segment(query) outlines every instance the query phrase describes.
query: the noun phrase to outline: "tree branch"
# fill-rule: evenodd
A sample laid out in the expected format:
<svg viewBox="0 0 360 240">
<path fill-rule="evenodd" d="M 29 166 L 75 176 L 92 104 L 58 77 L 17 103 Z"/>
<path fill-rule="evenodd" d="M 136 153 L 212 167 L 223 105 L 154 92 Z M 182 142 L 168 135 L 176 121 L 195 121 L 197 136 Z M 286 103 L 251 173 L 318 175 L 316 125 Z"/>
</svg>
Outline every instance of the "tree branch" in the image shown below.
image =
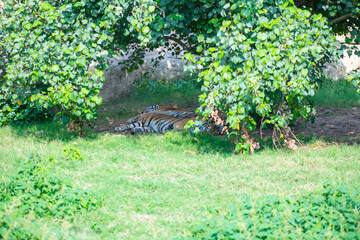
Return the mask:
<svg viewBox="0 0 360 240">
<path fill-rule="evenodd" d="M 182 47 L 183 49 L 184 50 L 191 53 L 199 55 L 198 54 L 198 53 L 192 49 L 190 48 L 184 43 L 179 39 L 172 36 L 165 36 L 164 35 L 165 39 L 174 41 L 176 43 Z"/>
<path fill-rule="evenodd" d="M 349 14 L 344 15 L 333 20 L 331 21 L 334 23 L 340 22 L 341 21 L 345 19 L 351 18 L 353 15 L 353 13 L 349 13 Z"/>
</svg>

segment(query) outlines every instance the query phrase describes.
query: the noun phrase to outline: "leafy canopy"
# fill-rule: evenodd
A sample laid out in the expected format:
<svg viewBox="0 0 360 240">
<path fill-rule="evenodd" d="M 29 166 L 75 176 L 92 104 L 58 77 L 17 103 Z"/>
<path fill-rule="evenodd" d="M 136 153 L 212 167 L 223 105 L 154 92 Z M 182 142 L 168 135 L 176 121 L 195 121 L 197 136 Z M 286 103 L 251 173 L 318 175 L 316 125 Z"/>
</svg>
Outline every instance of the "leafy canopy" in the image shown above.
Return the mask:
<svg viewBox="0 0 360 240">
<path fill-rule="evenodd" d="M 0 66 L 5 70 L 0 79 L 0 124 L 31 120 L 35 118 L 44 117 L 54 111 L 71 128 L 81 128 L 83 124 L 94 117 L 96 113 L 96 105 L 103 103 L 99 93 L 104 80 L 102 71 L 108 68 L 107 58 L 112 56 L 114 44 L 119 48 L 128 45 L 131 39 L 140 39 L 144 44 L 149 40 L 137 32 L 139 25 L 143 25 L 144 30 L 146 30 L 146 18 L 141 14 L 141 10 L 147 1 L 98 1 L 92 0 L 84 1 L 44 1 L 26 0 L 19 3 L 8 0 L 0 17 L 1 47 L 3 57 L 0 61 Z M 89 66 L 93 63 L 97 63 L 91 70 Z M 118 40 L 113 40 L 116 35 Z"/>
</svg>

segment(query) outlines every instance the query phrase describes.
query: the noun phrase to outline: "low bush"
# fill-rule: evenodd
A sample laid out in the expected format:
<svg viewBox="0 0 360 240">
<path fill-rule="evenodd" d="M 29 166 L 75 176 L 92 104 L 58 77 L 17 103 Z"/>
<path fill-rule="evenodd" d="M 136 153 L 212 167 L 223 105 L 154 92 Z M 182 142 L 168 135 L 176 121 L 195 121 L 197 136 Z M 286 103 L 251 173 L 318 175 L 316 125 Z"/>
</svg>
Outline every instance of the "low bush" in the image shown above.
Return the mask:
<svg viewBox="0 0 360 240">
<path fill-rule="evenodd" d="M 50 157 L 45 159 L 37 155 L 33 155 L 29 159 L 22 162 L 18 173 L 14 178 L 13 176 L 8 184 L 3 183 L 0 188 L 1 189 L 0 200 L 3 201 L 12 201 L 19 200 L 22 204 L 18 207 L 26 214 L 32 211 L 39 217 L 51 216 L 59 218 L 72 217 L 72 215 L 81 210 L 91 210 L 96 208 L 101 202 L 94 194 L 90 194 L 89 192 L 76 189 L 71 185 L 70 181 L 66 182 L 61 176 L 60 178 L 53 167 L 54 159 Z"/>
<path fill-rule="evenodd" d="M 84 210 L 93 210 L 102 204 L 102 200 L 94 193 L 77 189 L 68 181 L 67 181 L 57 173 L 53 165 L 55 161 L 53 158 L 43 158 L 38 155 L 33 155 L 28 159 L 23 161 L 17 174 L 11 178 L 8 182 L 4 181 L 0 186 L 0 238 L 9 239 L 40 239 L 47 235 L 39 227 L 39 221 L 43 218 L 65 219 L 67 221 L 72 222 L 74 214 L 78 213 Z M 58 226 L 50 226 L 49 234 L 58 236 L 60 232 L 56 230 Z"/>
<path fill-rule="evenodd" d="M 67 160 L 76 160 L 80 161 L 85 159 L 84 158 L 80 151 L 76 147 L 70 146 L 65 146 L 63 149 L 63 153 Z"/>
<path fill-rule="evenodd" d="M 360 197 L 360 193 L 358 189 L 346 187 L 342 185 L 336 185 L 325 183 L 321 191 L 316 193 L 312 192 L 300 196 L 281 199 L 275 196 L 270 196 L 263 198 L 252 198 L 246 195 L 241 198 L 240 203 L 237 207 L 233 207 L 229 212 L 221 213 L 216 210 L 208 210 L 207 214 L 200 223 L 196 224 L 192 231 L 192 237 L 189 239 L 360 239 L 360 223 L 359 219 Z"/>
<path fill-rule="evenodd" d="M 10 240 L 15 239 L 61 239 L 69 234 L 63 232 L 61 228 L 53 225 L 49 225 L 42 222 L 40 224 L 39 219 L 35 219 L 34 216 L 23 216 L 20 211 L 15 209 L 18 203 L 8 204 L 0 203 L 0 239 Z"/>
</svg>

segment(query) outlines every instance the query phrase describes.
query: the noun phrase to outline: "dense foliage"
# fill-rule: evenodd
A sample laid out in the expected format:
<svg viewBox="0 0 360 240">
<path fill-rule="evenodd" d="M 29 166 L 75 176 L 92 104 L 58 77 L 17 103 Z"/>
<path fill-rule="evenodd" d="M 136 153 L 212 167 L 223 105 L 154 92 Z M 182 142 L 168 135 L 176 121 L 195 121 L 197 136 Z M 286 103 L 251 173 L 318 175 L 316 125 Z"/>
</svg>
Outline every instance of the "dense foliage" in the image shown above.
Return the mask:
<svg viewBox="0 0 360 240">
<path fill-rule="evenodd" d="M 25 121 L 40 117 L 47 113 L 55 112 L 72 129 L 80 129 L 84 123 L 93 118 L 96 113 L 95 106 L 101 104 L 102 100 L 98 94 L 103 82 L 102 71 L 107 69 L 106 57 L 110 57 L 115 34 L 120 40 L 124 36 L 130 35 L 130 31 L 135 31 L 137 36 L 146 43 L 146 39 L 137 33 L 135 24 L 140 21 L 144 26 L 146 19 L 138 20 L 139 12 L 143 5 L 143 0 L 137 6 L 135 0 L 132 4 L 127 1 L 42 1 L 26 0 L 18 4 L 12 1 L 5 1 L 5 8 L 0 18 L 1 46 L 4 58 L 0 60 L 0 66 L 5 65 L 5 77 L 0 79 L 0 124 L 11 122 Z M 89 67 L 95 61 L 96 65 L 92 68 Z M 116 40 L 117 46 L 121 47 L 120 43 Z"/>
<path fill-rule="evenodd" d="M 102 71 L 108 68 L 107 57 L 126 55 L 127 68 L 136 68 L 142 61 L 143 54 L 160 46 L 173 50 L 175 55 L 184 52 L 187 60 L 192 63 L 190 68 L 196 73 L 203 84 L 199 112 L 206 117 L 224 114 L 227 118 L 226 122 L 232 130 L 242 130 L 243 136 L 247 137 L 247 131 L 263 124 L 274 125 L 274 135 L 285 139 L 290 136 L 288 123 L 301 116 L 305 121 L 315 113 L 311 97 L 324 80 L 321 68 L 325 62 L 336 61 L 341 54 L 338 43 L 332 33 L 351 33 L 345 41 L 358 43 L 360 38 L 358 28 L 359 2 L 347 0 L 340 0 L 333 3 L 325 0 L 302 1 L 282 0 L 263 1 L 227 0 L 218 1 L 212 0 L 135 0 L 131 1 L 119 0 L 106 1 L 84 0 L 79 1 L 25 0 L 18 4 L 7 0 L 0 20 L 1 48 L 0 70 L 4 70 L 0 82 L 0 124 L 29 120 L 54 113 L 67 123 L 70 130 L 81 130 L 83 125 L 96 115 L 96 106 L 102 102 L 99 92 L 103 82 Z M 243 139 L 238 146 L 239 151 L 249 149 L 249 142 Z M 349 78 L 357 86 L 359 78 L 356 74 Z"/>
<path fill-rule="evenodd" d="M 335 1 L 321 0 L 297 0 L 295 2 L 296 6 L 309 9 L 313 13 L 320 13 L 327 17 L 329 21 L 333 31 L 339 35 L 346 34 L 346 41 L 349 45 L 351 43 L 360 44 L 360 33 L 358 28 L 360 25 L 359 14 L 360 16 L 360 3 L 356 1 L 352 0 L 339 0 Z"/>
<path fill-rule="evenodd" d="M 239 6 L 235 3 L 231 6 L 223 6 L 226 10 L 222 21 L 212 20 L 213 24 L 219 28 L 215 34 L 206 37 L 201 34 L 198 38 L 200 49 L 206 49 L 197 62 L 198 66 L 202 71 L 199 76 L 204 81 L 203 94 L 199 97 L 203 107 L 199 110 L 203 115 L 208 116 L 216 109 L 226 114 L 228 123 L 232 129 L 252 130 L 258 125 L 256 118 L 261 118 L 263 123 L 274 125 L 278 130 L 286 128 L 286 124 L 298 117 L 306 119 L 316 112 L 313 107 L 312 97 L 325 78 L 319 70 L 323 63 L 337 60 L 337 51 L 335 38 L 331 34 L 324 18 L 320 15 L 311 16 L 310 12 L 300 10 L 293 6 L 288 6 L 288 3 L 282 4 L 270 3 L 269 0 L 267 4 L 251 2 Z M 283 136 L 287 138 L 287 131 L 282 131 Z"/>
<path fill-rule="evenodd" d="M 341 185 L 335 185 L 326 183 L 319 193 L 309 193 L 299 196 L 282 199 L 276 196 L 270 196 L 263 198 L 252 198 L 245 195 L 242 197 L 239 205 L 235 206 L 228 213 L 221 213 L 215 210 L 209 210 L 207 214 L 200 223 L 194 226 L 191 239 L 297 239 L 360 239 L 360 222 L 358 210 L 360 206 L 360 198 L 359 190 Z"/>
<path fill-rule="evenodd" d="M 348 55 L 357 54 L 355 55 L 360 56 L 360 50 L 356 45 L 360 45 L 360 2 L 353 0 L 339 0 L 335 1 L 321 0 L 297 0 L 295 2 L 296 6 L 309 9 L 313 13 L 320 13 L 324 15 L 329 21 L 332 31 L 338 35 L 345 35 L 345 42 L 349 45 L 345 46 L 345 45 L 340 49 L 346 50 Z M 360 92 L 360 69 L 358 69 L 347 75 L 341 72 L 339 73 L 344 74 L 344 78 L 347 78 L 352 84 L 358 88 L 358 92 Z"/>
</svg>

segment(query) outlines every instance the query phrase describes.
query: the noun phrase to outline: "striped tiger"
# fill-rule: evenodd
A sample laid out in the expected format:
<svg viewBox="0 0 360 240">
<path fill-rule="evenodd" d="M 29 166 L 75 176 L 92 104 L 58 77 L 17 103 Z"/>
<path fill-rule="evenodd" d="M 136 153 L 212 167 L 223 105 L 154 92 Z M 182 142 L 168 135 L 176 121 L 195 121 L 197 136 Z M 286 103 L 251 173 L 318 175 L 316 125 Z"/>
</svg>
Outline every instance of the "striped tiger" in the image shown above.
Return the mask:
<svg viewBox="0 0 360 240">
<path fill-rule="evenodd" d="M 184 129 L 184 126 L 191 120 L 195 121 L 197 117 L 193 116 L 185 116 L 181 118 L 176 117 L 160 113 L 153 111 L 147 113 L 139 115 L 136 121 L 122 127 L 116 127 L 115 130 L 117 132 L 122 132 L 127 130 L 131 130 L 131 133 L 134 134 L 137 132 L 145 132 L 149 133 L 151 132 L 160 133 L 164 133 L 173 129 L 178 130 Z M 206 132 L 215 131 L 219 132 L 218 126 L 210 122 L 208 123 L 204 123 L 199 126 L 197 126 L 201 132 L 208 131 Z M 194 129 L 190 129 L 190 132 L 194 132 Z"/>
<path fill-rule="evenodd" d="M 161 104 L 159 105 L 155 105 L 147 107 L 147 109 L 142 113 L 147 113 L 149 112 L 165 114 L 171 116 L 180 118 L 187 117 L 192 117 L 196 118 L 197 116 L 198 115 L 194 113 L 196 112 L 188 112 L 184 110 L 174 107 L 168 106 L 164 106 Z M 216 126 L 218 134 L 222 135 L 223 133 L 224 126 L 221 124 L 216 125 Z M 205 127 L 203 126 L 204 122 L 202 125 L 196 127 L 200 128 L 200 132 L 205 131 Z M 135 123 L 136 119 L 140 116 L 138 116 L 134 118 L 129 120 L 128 123 L 132 123 L 132 119 Z M 213 122 L 215 121 L 211 118 L 207 119 L 208 124 L 209 122 Z M 194 133 L 195 128 L 191 128 L 188 130 L 192 133 Z"/>
<path fill-rule="evenodd" d="M 139 115 L 128 120 L 127 123 L 129 123 L 129 124 L 137 122 L 137 121 L 143 114 L 150 113 L 157 113 L 175 117 L 180 118 L 191 116 L 192 117 L 196 117 L 197 115 L 193 112 L 188 112 L 184 110 L 174 107 L 169 106 L 157 105 L 152 105 L 154 106 L 150 106 L 144 111 Z"/>
</svg>

